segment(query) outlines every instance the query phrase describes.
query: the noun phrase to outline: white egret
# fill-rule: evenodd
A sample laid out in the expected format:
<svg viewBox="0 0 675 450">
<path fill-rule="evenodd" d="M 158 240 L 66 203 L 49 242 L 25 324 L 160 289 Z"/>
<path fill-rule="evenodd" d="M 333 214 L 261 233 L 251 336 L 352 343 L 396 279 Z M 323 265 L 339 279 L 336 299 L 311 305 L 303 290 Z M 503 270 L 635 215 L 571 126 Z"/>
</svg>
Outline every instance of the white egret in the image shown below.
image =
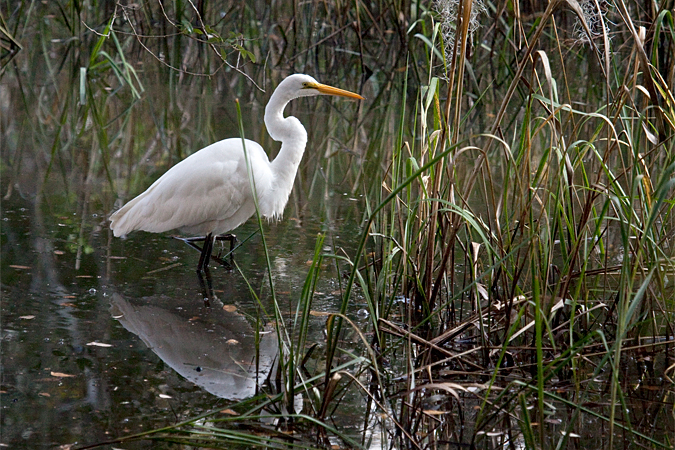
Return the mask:
<svg viewBox="0 0 675 450">
<path fill-rule="evenodd" d="M 201 238 L 184 239 L 188 243 L 201 251 L 197 272 L 201 272 L 208 266 L 215 239 L 227 238 L 220 235 L 235 229 L 255 213 L 255 204 L 241 138 L 230 138 L 212 144 L 194 153 L 171 168 L 147 189 L 110 216 L 110 226 L 115 236 L 123 236 L 137 229 L 157 233 L 177 229 L 189 234 L 205 236 Z M 309 75 L 295 74 L 284 79 L 273 93 L 265 109 L 264 121 L 269 135 L 282 144 L 278 155 L 272 162 L 258 143 L 246 139 L 245 146 L 249 165 L 254 181 L 260 215 L 269 219 L 279 219 L 287 203 L 307 141 L 307 132 L 299 120 L 293 116 L 283 117 L 283 109 L 294 98 L 321 95 L 329 95 L 363 99 L 360 95 L 319 83 Z M 204 239 L 204 244 L 201 249 L 191 242 Z"/>
</svg>

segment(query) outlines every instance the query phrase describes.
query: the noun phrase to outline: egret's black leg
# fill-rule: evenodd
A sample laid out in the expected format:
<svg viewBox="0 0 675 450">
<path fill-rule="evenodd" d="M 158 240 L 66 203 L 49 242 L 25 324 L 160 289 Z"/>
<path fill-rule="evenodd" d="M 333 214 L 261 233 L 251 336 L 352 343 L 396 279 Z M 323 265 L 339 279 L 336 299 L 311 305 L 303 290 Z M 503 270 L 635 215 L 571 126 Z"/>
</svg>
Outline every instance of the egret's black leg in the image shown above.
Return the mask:
<svg viewBox="0 0 675 450">
<path fill-rule="evenodd" d="M 214 240 L 213 236 L 210 232 L 204 239 L 204 244 L 202 248 L 198 265 L 197 272 L 202 272 L 208 265 L 211 258 L 211 254 L 213 249 Z"/>
<path fill-rule="evenodd" d="M 197 271 L 198 278 L 202 293 L 203 299 L 205 306 L 210 306 L 211 299 L 215 298 L 213 293 L 212 280 L 208 266 L 205 266 L 203 272 Z M 207 279 L 205 284 L 204 276 Z"/>
</svg>

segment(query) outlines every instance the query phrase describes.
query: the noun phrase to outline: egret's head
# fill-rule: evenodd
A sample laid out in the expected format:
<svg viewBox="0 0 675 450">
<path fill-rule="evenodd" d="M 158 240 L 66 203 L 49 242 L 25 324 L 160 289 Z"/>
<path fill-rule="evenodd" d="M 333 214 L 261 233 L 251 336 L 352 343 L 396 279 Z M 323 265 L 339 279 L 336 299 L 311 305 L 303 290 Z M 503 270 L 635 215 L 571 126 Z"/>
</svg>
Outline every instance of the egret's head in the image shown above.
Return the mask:
<svg viewBox="0 0 675 450">
<path fill-rule="evenodd" d="M 295 74 L 286 78 L 280 83 L 275 92 L 283 93 L 291 98 L 321 95 L 327 95 L 340 96 L 349 98 L 362 100 L 364 98 L 355 93 L 319 83 L 312 76 L 301 74 Z"/>
</svg>

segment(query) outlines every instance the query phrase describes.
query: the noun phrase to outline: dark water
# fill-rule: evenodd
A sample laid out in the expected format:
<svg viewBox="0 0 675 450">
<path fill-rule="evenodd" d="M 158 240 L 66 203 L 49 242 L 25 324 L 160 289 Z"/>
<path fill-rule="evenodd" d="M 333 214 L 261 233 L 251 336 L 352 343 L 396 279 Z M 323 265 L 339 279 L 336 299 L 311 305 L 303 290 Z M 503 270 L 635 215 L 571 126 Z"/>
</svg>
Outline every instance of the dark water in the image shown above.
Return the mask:
<svg viewBox="0 0 675 450">
<path fill-rule="evenodd" d="M 276 356 L 276 335 L 264 327 L 266 319 L 260 307 L 270 309 L 269 288 L 260 238 L 256 235 L 236 251 L 235 260 L 242 272 L 216 267 L 211 272 L 216 299 L 206 306 L 194 268 L 199 254 L 177 240 L 139 232 L 124 240 L 110 238 L 103 211 L 93 212 L 84 219 L 94 225 L 82 252 L 80 268 L 76 270 L 78 250 L 71 236 L 81 217 L 50 214 L 50 204 L 59 201 L 60 192 L 13 197 L 3 202 L 2 243 L 2 443 L 14 448 L 41 448 L 70 443 L 91 443 L 176 422 L 209 410 L 256 393 L 256 375 L 262 384 Z M 289 219 L 265 227 L 270 247 L 276 292 L 289 318 L 307 270 L 307 260 L 312 258 L 316 236 L 321 229 L 336 237 L 321 220 L 312 216 L 304 223 Z M 315 309 L 327 309 L 340 295 L 330 276 L 320 285 Z M 253 233 L 258 225 L 251 222 L 237 230 L 240 237 Z M 315 319 L 315 338 L 321 339 L 322 319 Z M 251 294 L 246 278 L 260 298 L 260 305 Z M 260 337 L 256 368 L 256 326 Z M 351 207 L 354 202 L 335 202 Z"/>
</svg>

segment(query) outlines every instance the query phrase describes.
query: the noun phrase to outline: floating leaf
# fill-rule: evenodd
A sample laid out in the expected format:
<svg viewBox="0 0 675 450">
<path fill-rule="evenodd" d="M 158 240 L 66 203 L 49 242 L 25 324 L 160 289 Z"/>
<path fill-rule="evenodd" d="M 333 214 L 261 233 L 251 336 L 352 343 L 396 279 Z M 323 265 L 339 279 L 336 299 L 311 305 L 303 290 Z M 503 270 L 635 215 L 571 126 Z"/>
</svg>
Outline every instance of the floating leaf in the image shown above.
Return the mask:
<svg viewBox="0 0 675 450">
<path fill-rule="evenodd" d="M 449 414 L 449 412 L 448 411 L 430 410 L 426 410 L 422 411 L 426 414 L 431 415 L 440 415 Z"/>
<path fill-rule="evenodd" d="M 60 378 L 66 378 L 75 377 L 76 375 L 69 374 L 57 372 L 52 372 L 54 371 L 50 372 L 51 376 L 57 377 Z"/>
</svg>

